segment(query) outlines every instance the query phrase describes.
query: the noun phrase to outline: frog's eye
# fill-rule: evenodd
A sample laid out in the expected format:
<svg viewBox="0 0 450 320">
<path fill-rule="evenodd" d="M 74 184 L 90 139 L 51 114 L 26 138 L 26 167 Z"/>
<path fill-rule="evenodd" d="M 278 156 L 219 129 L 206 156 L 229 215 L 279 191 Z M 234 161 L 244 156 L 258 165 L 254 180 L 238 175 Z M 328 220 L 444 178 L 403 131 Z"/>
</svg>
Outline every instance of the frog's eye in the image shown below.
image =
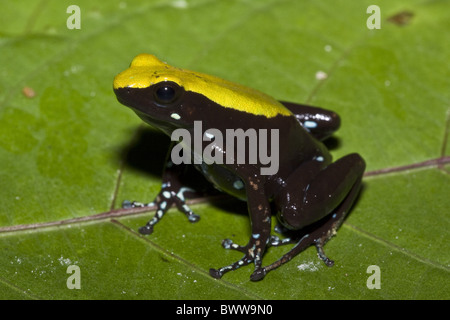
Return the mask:
<svg viewBox="0 0 450 320">
<path fill-rule="evenodd" d="M 159 103 L 164 104 L 168 104 L 172 102 L 178 97 L 179 87 L 178 85 L 172 82 L 163 82 L 158 86 L 154 92 L 155 98 L 155 100 Z"/>
</svg>

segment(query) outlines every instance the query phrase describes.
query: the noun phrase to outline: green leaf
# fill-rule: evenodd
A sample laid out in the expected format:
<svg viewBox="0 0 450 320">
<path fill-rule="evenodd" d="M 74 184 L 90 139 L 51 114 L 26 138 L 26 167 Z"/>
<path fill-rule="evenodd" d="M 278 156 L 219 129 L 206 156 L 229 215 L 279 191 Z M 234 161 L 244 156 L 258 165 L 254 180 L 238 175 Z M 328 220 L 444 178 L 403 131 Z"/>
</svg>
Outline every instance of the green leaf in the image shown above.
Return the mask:
<svg viewBox="0 0 450 320">
<path fill-rule="evenodd" d="M 66 27 L 68 1 L 5 1 L 0 26 L 0 197 L 2 205 L 0 212 L 0 299 L 449 299 L 449 192 L 450 70 L 449 2 L 441 1 L 377 1 L 381 14 L 381 29 L 367 29 L 369 1 L 338 1 L 163 0 L 157 1 L 111 1 L 102 4 L 89 1 L 77 1 L 81 11 L 81 30 Z M 207 73 L 259 89 L 279 99 L 313 104 L 336 111 L 342 117 L 342 127 L 329 144 L 334 158 L 358 151 L 368 163 L 362 193 L 343 226 L 324 249 L 335 262 L 334 268 L 325 267 L 311 247 L 255 284 L 248 279 L 253 267 L 244 267 L 217 280 L 210 277 L 207 271 L 238 260 L 241 254 L 221 248 L 221 240 L 228 237 L 244 245 L 251 234 L 245 204 L 228 198 L 216 201 L 199 198 L 191 206 L 202 219 L 193 225 L 177 210 L 169 211 L 151 236 L 140 236 L 137 231 L 154 213 L 119 209 L 123 200 L 151 201 L 160 189 L 161 171 L 169 141 L 117 102 L 112 91 L 113 77 L 127 67 L 134 56 L 143 52 L 152 53 L 173 65 Z M 68 289 L 69 265 L 79 266 L 81 289 Z M 369 289 L 370 265 L 379 266 L 381 289 Z M 264 257 L 264 265 L 277 260 L 289 247 L 270 248 Z M 326 79 L 315 77 L 320 70 Z"/>
</svg>

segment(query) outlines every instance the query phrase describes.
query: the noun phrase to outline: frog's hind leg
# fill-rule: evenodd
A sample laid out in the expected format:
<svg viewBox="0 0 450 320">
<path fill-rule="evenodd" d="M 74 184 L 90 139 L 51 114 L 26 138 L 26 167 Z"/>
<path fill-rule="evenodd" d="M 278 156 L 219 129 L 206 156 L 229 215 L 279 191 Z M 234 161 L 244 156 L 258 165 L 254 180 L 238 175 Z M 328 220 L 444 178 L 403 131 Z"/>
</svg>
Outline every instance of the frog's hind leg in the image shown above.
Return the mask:
<svg viewBox="0 0 450 320">
<path fill-rule="evenodd" d="M 293 113 L 299 123 L 311 134 L 316 138 L 322 141 L 333 134 L 340 126 L 340 119 L 339 115 L 332 111 L 317 107 L 302 104 L 280 101 L 281 103 Z"/>
<path fill-rule="evenodd" d="M 286 263 L 310 246 L 313 245 L 317 248 L 318 257 L 328 266 L 334 266 L 334 261 L 328 258 L 324 252 L 323 247 L 326 242 L 331 238 L 342 223 L 345 217 L 345 212 L 340 212 L 341 219 L 338 219 L 336 213 L 336 218 L 332 218 L 319 229 L 314 232 L 305 234 L 298 240 L 296 244 L 290 251 L 283 255 L 280 259 L 273 263 L 260 269 L 259 274 L 254 276 L 254 281 L 262 279 L 268 272 Z M 292 243 L 294 239 L 282 239 L 286 241 L 273 244 L 273 246 L 277 246 L 285 244 Z"/>
<path fill-rule="evenodd" d="M 307 248 L 312 245 L 316 247 L 319 258 L 328 266 L 332 266 L 334 264 L 333 260 L 329 259 L 323 251 L 323 247 L 330 238 L 335 235 L 337 230 L 343 222 L 358 194 L 361 185 L 362 177 L 365 167 L 364 161 L 356 154 L 352 154 L 337 161 L 329 166 L 331 173 L 337 174 L 340 170 L 343 175 L 345 170 L 342 170 L 342 165 L 347 165 L 353 162 L 357 174 L 350 190 L 345 198 L 330 214 L 318 221 L 302 229 L 302 235 L 294 247 L 275 262 L 258 270 L 252 276 L 253 281 L 261 280 L 268 272 L 276 268 L 289 261 Z M 289 238 L 276 241 L 278 237 L 271 236 L 271 246 L 278 246 L 293 242 L 294 238 Z"/>
</svg>

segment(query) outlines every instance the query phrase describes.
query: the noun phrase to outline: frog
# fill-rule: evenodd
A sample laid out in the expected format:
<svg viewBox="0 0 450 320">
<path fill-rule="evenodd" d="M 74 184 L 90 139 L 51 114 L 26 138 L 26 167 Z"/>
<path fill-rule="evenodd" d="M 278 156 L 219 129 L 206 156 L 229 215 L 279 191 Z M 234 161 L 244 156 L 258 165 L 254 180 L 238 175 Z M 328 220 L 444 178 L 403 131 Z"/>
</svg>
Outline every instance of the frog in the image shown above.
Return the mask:
<svg viewBox="0 0 450 320">
<path fill-rule="evenodd" d="M 143 236 L 153 233 L 155 226 L 169 209 L 174 206 L 185 215 L 190 222 L 197 222 L 200 218 L 186 203 L 186 199 L 196 192 L 183 185 L 180 178 L 186 166 L 194 165 L 197 170 L 220 191 L 247 202 L 252 233 L 246 245 L 240 245 L 229 239 L 223 239 L 222 246 L 226 249 L 238 250 L 243 256 L 238 260 L 225 266 L 210 269 L 208 274 L 219 280 L 225 273 L 253 264 L 254 268 L 250 276 L 251 281 L 261 281 L 268 273 L 291 260 L 310 246 L 315 246 L 319 258 L 329 267 L 335 264 L 324 252 L 324 245 L 335 235 L 347 216 L 360 192 L 366 161 L 357 153 L 349 153 L 334 162 L 325 142 L 341 125 L 340 116 L 334 111 L 310 105 L 278 100 L 258 90 L 207 74 L 171 66 L 151 54 L 145 53 L 136 56 L 128 67 L 114 78 L 113 89 L 118 101 L 135 112 L 143 121 L 170 136 L 177 130 L 182 129 L 194 135 L 194 123 L 201 121 L 203 128 L 214 128 L 215 132 L 224 132 L 228 129 L 252 129 L 277 131 L 279 139 L 267 143 L 276 145 L 278 154 L 277 172 L 262 174 L 261 168 L 265 165 L 260 159 L 251 163 L 244 161 L 211 162 L 201 158 L 195 163 L 174 163 L 169 155 L 163 171 L 161 189 L 153 201 L 147 203 L 125 200 L 122 205 L 126 208 L 151 206 L 156 208 L 155 215 L 139 231 Z M 263 265 L 263 257 L 268 248 L 286 245 L 293 244 L 279 259 L 267 265 Z M 214 139 L 204 139 L 202 147 L 211 147 L 218 153 L 236 156 L 236 152 L 227 145 L 214 145 Z M 199 159 L 199 151 L 192 147 L 188 151 Z M 278 235 L 272 233 L 272 218 L 279 220 L 273 229 Z M 172 141 L 169 152 L 179 144 Z"/>
</svg>

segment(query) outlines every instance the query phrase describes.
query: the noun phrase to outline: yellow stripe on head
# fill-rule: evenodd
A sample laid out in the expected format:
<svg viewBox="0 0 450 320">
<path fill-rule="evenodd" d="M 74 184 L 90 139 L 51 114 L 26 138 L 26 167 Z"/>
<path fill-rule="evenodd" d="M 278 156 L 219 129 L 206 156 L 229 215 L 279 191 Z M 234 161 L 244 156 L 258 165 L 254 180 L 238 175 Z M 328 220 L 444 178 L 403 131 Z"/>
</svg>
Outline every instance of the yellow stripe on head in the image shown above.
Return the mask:
<svg viewBox="0 0 450 320">
<path fill-rule="evenodd" d="M 164 81 L 172 81 L 183 87 L 187 91 L 195 92 L 203 95 L 212 101 L 224 107 L 231 108 L 241 111 L 268 117 L 274 117 L 279 114 L 288 116 L 293 114 L 288 109 L 275 99 L 259 91 L 225 80 L 213 76 L 173 67 L 161 61 L 153 55 L 147 54 L 140 54 L 134 58 L 129 68 L 116 76 L 114 80 L 114 89 L 129 87 L 132 88 L 146 88 L 157 83 Z"/>
</svg>

